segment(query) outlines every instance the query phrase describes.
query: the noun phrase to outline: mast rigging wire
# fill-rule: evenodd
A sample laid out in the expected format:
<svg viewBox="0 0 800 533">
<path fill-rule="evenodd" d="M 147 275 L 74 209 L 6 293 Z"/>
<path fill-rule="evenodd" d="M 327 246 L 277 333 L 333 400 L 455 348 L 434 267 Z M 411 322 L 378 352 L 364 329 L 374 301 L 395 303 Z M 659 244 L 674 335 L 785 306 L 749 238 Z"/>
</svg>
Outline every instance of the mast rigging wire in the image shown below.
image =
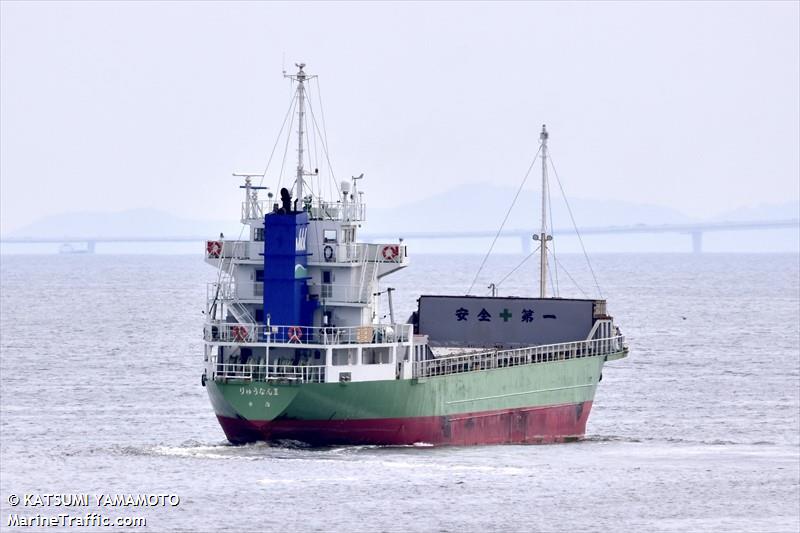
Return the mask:
<svg viewBox="0 0 800 533">
<path fill-rule="evenodd" d="M 499 288 L 502 283 L 516 271 L 521 267 L 533 256 L 540 250 L 541 246 L 540 245 L 523 259 L 517 266 L 508 273 L 495 285 L 495 289 Z"/>
<path fill-rule="evenodd" d="M 564 272 L 578 289 L 588 300 L 589 296 L 581 287 L 575 280 L 561 263 L 556 259 L 557 265 L 561 267 Z"/>
<path fill-rule="evenodd" d="M 319 156 L 318 152 L 321 139 L 318 140 L 318 136 L 314 134 L 310 130 L 308 130 L 311 134 L 307 136 L 307 143 L 309 147 L 309 157 L 313 163 L 313 167 L 315 171 L 310 180 L 312 184 L 312 199 L 314 195 L 314 191 L 316 191 L 316 196 L 321 199 L 324 198 L 322 180 L 319 170 Z M 308 99 L 312 100 L 311 81 L 317 80 L 313 77 L 309 82 L 307 90 Z M 311 147 L 313 144 L 313 159 L 311 159 L 312 153 Z M 306 118 L 306 126 L 308 126 L 308 121 Z M 316 184 L 314 184 L 314 178 L 316 178 Z"/>
<path fill-rule="evenodd" d="M 313 108 L 309 98 L 308 104 L 310 113 L 312 118 L 312 122 L 315 128 L 317 133 L 322 141 L 323 145 L 323 149 L 331 176 L 339 197 L 341 197 L 341 191 L 338 183 L 336 182 L 335 175 L 330 159 L 328 150 L 327 141 L 323 136 L 323 135 L 316 120 L 315 114 Z"/>
<path fill-rule="evenodd" d="M 552 255 L 554 263 L 553 264 L 554 267 L 550 276 L 551 280 L 551 286 L 554 296 L 559 297 L 558 271 L 555 267 L 556 250 L 555 245 L 555 238 L 552 239 L 551 244 Z M 553 232 L 555 228 L 553 224 L 553 211 L 552 207 L 553 205 L 551 197 L 551 190 L 548 179 L 546 183 L 547 193 L 547 200 L 550 206 L 549 214 L 550 224 L 550 231 Z"/>
<path fill-rule="evenodd" d="M 541 151 L 542 146 L 541 143 L 517 191 L 493 240 L 476 273 L 468 290 L 466 295 L 470 294 L 479 276 L 485 265 L 487 260 L 493 249 L 503 229 L 517 200 L 521 192 L 523 187 L 526 182 Z"/>
<path fill-rule="evenodd" d="M 551 273 L 549 277 L 551 285 L 552 294 L 556 297 L 558 297 L 557 290 L 556 286 L 555 286 L 553 281 L 555 276 Z M 554 271 L 556 270 L 555 265 L 556 267 L 554 254 L 548 254 L 553 256 L 552 268 L 550 265 L 550 257 L 547 258 L 548 264 L 548 269 Z"/>
<path fill-rule="evenodd" d="M 323 131 L 323 136 L 321 140 L 324 142 L 325 148 L 327 150 L 328 143 L 327 132 L 326 124 L 324 114 L 324 107 L 321 100 L 321 88 L 319 80 L 319 76 L 313 79 L 316 83 L 317 94 L 319 103 L 319 107 L 322 121 Z M 329 186 L 329 194 L 332 192 Z M 312 120 L 314 117 L 312 112 L 312 114 Z M 337 192 L 339 189 L 337 185 Z M 336 185 L 335 179 L 334 184 Z M 338 195 L 341 196 L 341 193 Z"/>
<path fill-rule="evenodd" d="M 287 135 L 283 157 L 280 171 L 279 171 L 277 188 L 279 192 L 282 181 L 284 170 L 288 152 L 288 146 L 292 136 L 287 133 Z M 291 130 L 292 126 L 294 122 L 294 112 L 292 114 L 288 129 Z M 292 110 L 293 112 L 294 108 L 293 106 Z M 295 106 L 296 108 L 296 101 Z"/>
<path fill-rule="evenodd" d="M 557 171 L 553 162 L 552 153 L 550 156 L 550 164 L 552 168 L 568 211 L 572 223 L 588 266 L 593 278 L 596 288 L 601 299 L 603 298 L 602 292 L 599 285 L 595 272 L 592 266 L 587 253 L 581 236 L 576 223 L 569 203 Z"/>
<path fill-rule="evenodd" d="M 285 126 L 286 126 L 286 122 L 294 108 L 295 103 L 296 99 L 296 92 L 290 101 L 289 107 L 285 116 L 283 120 L 282 125 L 277 136 L 269 157 L 263 174 L 257 186 L 262 186 L 262 185 L 272 161 L 276 149 Z M 290 126 L 291 129 L 291 123 Z"/>
<path fill-rule="evenodd" d="M 314 147 L 313 158 L 313 167 L 317 172 L 311 175 L 309 180 L 312 205 L 312 212 L 313 214 L 314 184 L 314 177 L 317 177 L 316 188 L 318 197 L 322 200 L 323 194 L 321 180 L 318 170 L 318 158 L 317 147 L 319 143 L 315 134 L 308 129 L 308 119 L 306 116 L 305 120 L 306 130 L 310 134 L 307 134 L 305 139 L 308 150 L 310 163 L 311 162 L 312 152 L 310 147 L 312 143 Z M 318 224 L 310 224 L 314 232 L 314 238 L 316 242 L 319 242 L 319 233 L 320 229 Z M 319 205 L 323 205 L 321 201 Z"/>
<path fill-rule="evenodd" d="M 319 77 L 315 78 L 317 88 L 317 92 L 320 109 L 321 116 L 323 128 L 323 139 L 326 145 L 328 144 L 327 132 L 324 114 L 324 108 L 322 104 L 321 97 L 321 87 L 319 81 Z"/>
</svg>

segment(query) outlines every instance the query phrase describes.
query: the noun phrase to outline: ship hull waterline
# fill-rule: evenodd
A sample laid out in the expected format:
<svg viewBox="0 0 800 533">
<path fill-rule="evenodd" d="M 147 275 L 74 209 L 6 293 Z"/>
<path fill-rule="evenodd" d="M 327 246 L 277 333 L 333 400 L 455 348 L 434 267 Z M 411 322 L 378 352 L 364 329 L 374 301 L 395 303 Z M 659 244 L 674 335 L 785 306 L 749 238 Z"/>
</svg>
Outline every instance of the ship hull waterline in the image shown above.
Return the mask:
<svg viewBox="0 0 800 533">
<path fill-rule="evenodd" d="M 314 446 L 347 445 L 480 445 L 503 444 L 543 444 L 575 441 L 583 438 L 592 401 L 577 404 L 462 414 L 456 417 L 451 416 L 352 420 L 291 420 L 253 421 L 217 416 L 229 443 L 244 444 L 259 441 L 275 442 L 286 441 L 299 441 Z"/>
<path fill-rule="evenodd" d="M 366 382 L 297 384 L 230 381 L 226 382 L 208 381 L 207 388 L 219 422 L 228 440 L 235 445 L 259 441 L 299 441 L 315 446 L 340 445 L 413 445 L 422 443 L 436 445 L 527 444 L 567 442 L 583 438 L 605 357 L 585 358 L 416 379 Z"/>
</svg>

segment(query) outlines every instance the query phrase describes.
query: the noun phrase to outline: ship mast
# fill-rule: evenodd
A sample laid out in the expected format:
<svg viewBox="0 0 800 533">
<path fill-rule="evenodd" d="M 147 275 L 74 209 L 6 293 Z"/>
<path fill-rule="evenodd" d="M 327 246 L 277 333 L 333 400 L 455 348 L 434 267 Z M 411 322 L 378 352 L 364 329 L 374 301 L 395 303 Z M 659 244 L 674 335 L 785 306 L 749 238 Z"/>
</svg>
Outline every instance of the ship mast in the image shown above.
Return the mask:
<svg viewBox="0 0 800 533">
<path fill-rule="evenodd" d="M 540 240 L 540 298 L 546 298 L 547 258 L 547 241 L 552 240 L 552 236 L 547 235 L 547 146 L 548 134 L 544 124 L 540 135 L 541 145 L 542 174 L 541 203 L 542 201 L 541 214 L 541 230 L 537 240 Z"/>
<path fill-rule="evenodd" d="M 298 160 L 296 178 L 296 199 L 303 200 L 304 179 L 305 174 L 303 158 L 304 154 L 304 143 L 305 103 L 305 81 L 312 79 L 317 76 L 308 76 L 304 71 L 305 63 L 296 63 L 295 66 L 299 69 L 296 75 L 288 75 L 284 74 L 284 76 L 298 82 L 297 92 L 298 104 Z"/>
</svg>

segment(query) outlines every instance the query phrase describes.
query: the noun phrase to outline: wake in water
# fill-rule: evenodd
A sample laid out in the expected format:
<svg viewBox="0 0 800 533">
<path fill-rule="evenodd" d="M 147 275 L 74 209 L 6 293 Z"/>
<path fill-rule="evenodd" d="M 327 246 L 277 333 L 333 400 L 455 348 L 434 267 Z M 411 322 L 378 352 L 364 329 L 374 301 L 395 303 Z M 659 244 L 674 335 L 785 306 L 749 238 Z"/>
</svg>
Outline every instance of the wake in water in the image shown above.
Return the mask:
<svg viewBox="0 0 800 533">
<path fill-rule="evenodd" d="M 122 446 L 116 445 L 109 448 L 96 447 L 76 453 L 95 455 L 105 455 L 110 451 L 112 455 L 133 457 L 137 456 L 189 458 L 211 460 L 243 460 L 247 461 L 280 460 L 307 460 L 312 459 L 318 461 L 352 459 L 361 460 L 366 459 L 365 455 L 380 459 L 388 454 L 408 452 L 416 456 L 414 467 L 437 468 L 423 459 L 436 457 L 443 450 L 464 450 L 458 447 L 437 447 L 428 443 L 416 443 L 412 445 L 379 446 L 375 445 L 365 445 L 314 447 L 302 442 L 288 440 L 271 443 L 259 442 L 242 445 L 233 445 L 226 441 L 202 442 L 195 440 L 186 440 L 177 445 L 165 444 L 146 446 Z M 777 442 L 761 440 L 750 442 L 741 442 L 717 439 L 710 440 L 669 437 L 647 437 L 637 438 L 620 435 L 591 435 L 568 446 L 574 446 L 611 443 L 684 445 L 693 446 L 776 446 Z M 403 468 L 406 463 L 390 460 L 382 462 L 384 467 L 393 468 Z M 499 449 L 526 446 L 524 445 L 499 446 Z M 458 465 L 448 465 L 448 469 L 459 469 Z"/>
<path fill-rule="evenodd" d="M 611 435 L 592 435 L 579 442 L 592 443 L 614 442 L 633 443 L 658 443 L 717 446 L 755 446 L 778 445 L 779 443 L 772 441 L 759 440 L 757 441 L 737 441 L 718 439 L 707 440 L 701 439 L 690 439 L 674 437 L 645 437 L 637 438 L 625 436 Z"/>
</svg>

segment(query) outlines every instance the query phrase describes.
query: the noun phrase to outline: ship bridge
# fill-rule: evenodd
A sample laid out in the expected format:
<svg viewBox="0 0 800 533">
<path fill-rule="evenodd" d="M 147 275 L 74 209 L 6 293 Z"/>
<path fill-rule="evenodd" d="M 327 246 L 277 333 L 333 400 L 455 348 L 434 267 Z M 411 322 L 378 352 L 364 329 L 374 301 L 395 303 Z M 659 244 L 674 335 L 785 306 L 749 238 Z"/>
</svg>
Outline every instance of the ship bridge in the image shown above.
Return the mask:
<svg viewBox="0 0 800 533">
<path fill-rule="evenodd" d="M 342 181 L 335 181 L 329 168 L 329 195 L 324 195 L 320 167 L 308 145 L 322 147 L 328 162 L 326 143 L 320 132 L 307 92 L 314 77 L 306 74 L 302 63 L 295 75 L 287 76 L 296 87 L 289 114 L 297 126 L 297 165 L 292 186 L 280 187 L 283 176 L 277 175 L 277 195 L 263 183 L 268 173 L 237 173 L 244 196 L 239 214 L 243 231 L 233 240 L 223 236 L 205 241 L 205 261 L 218 270 L 218 279 L 207 286 L 206 360 L 224 364 L 246 364 L 250 363 L 313 366 L 325 365 L 327 360 L 352 362 L 354 379 L 376 378 L 379 367 L 362 365 L 366 360 L 391 365 L 384 373 L 389 377 L 396 376 L 395 361 L 411 360 L 407 353 L 412 341 L 411 325 L 396 324 L 391 301 L 391 288 L 380 290 L 380 280 L 409 265 L 408 249 L 401 239 L 379 243 L 358 242 L 359 232 L 367 214 L 364 192 L 359 189 L 364 173 Z M 381 296 L 389 308 L 389 323 L 381 321 Z"/>
</svg>

